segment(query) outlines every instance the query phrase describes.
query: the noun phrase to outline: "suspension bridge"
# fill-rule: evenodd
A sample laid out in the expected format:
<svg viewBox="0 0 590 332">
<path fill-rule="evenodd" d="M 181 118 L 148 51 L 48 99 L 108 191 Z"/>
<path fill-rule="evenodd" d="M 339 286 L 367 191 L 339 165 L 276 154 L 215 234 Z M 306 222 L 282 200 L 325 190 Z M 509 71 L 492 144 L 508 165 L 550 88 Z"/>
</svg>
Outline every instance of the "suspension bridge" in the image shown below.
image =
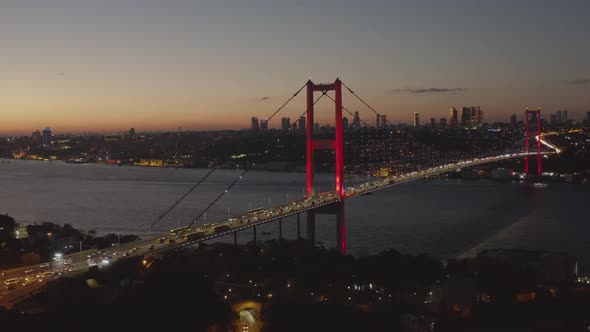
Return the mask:
<svg viewBox="0 0 590 332">
<path fill-rule="evenodd" d="M 301 215 L 305 215 L 306 237 L 315 244 L 315 220 L 317 214 L 331 214 L 336 216 L 336 230 L 337 246 L 342 254 L 346 254 L 345 201 L 372 192 L 444 173 L 455 172 L 465 168 L 512 159 L 525 158 L 526 172 L 541 174 L 541 157 L 558 152 L 555 148 L 541 141 L 540 110 L 532 111 L 526 110 L 525 151 L 503 152 L 496 155 L 458 160 L 427 168 L 380 178 L 373 178 L 366 182 L 346 187 L 344 172 L 344 145 L 343 112 L 355 115 L 342 104 L 342 91 L 347 91 L 371 111 L 380 117 L 378 112 L 341 81 L 337 78 L 334 82 L 317 84 L 309 80 L 269 117 L 267 122 L 278 114 L 302 91 L 306 89 L 306 110 L 301 116 L 306 118 L 306 189 L 304 197 L 266 209 L 260 208 L 236 217 L 218 221 L 212 224 L 198 224 L 203 216 L 245 176 L 250 169 L 246 168 L 188 225 L 178 228 L 158 237 L 149 237 L 133 242 L 100 251 L 94 250 L 83 251 L 62 257 L 51 263 L 51 273 L 46 273 L 40 278 L 42 281 L 86 270 L 91 265 L 107 264 L 114 260 L 137 256 L 144 257 L 144 262 L 157 255 L 221 237 L 233 235 L 237 243 L 237 233 L 251 229 L 256 244 L 256 226 L 273 222 L 278 223 L 279 238 L 282 238 L 282 223 L 285 218 L 296 217 L 297 223 L 297 237 L 301 238 Z M 32 284 L 25 280 L 28 270 L 40 270 L 38 266 L 27 266 L 3 271 L 0 280 L 5 286 L 0 294 L 0 305 L 14 303 L 31 294 L 41 283 Z M 314 182 L 315 169 L 314 153 L 319 150 L 333 150 L 335 158 L 335 183 L 333 191 L 316 192 Z M 333 139 L 319 139 L 314 136 L 314 107 L 322 97 L 327 97 L 335 103 L 334 122 L 335 134 Z M 212 169 L 156 219 L 150 226 L 154 226 L 160 221 L 213 173 L 216 169 Z M 537 169 L 529 168 L 529 161 L 532 157 L 537 159 Z M 549 146 L 554 151 L 542 151 L 542 144 Z M 334 97 L 328 95 L 329 90 L 334 92 Z M 320 93 L 319 98 L 313 98 L 316 92 Z M 537 144 L 529 144 L 536 139 Z"/>
</svg>

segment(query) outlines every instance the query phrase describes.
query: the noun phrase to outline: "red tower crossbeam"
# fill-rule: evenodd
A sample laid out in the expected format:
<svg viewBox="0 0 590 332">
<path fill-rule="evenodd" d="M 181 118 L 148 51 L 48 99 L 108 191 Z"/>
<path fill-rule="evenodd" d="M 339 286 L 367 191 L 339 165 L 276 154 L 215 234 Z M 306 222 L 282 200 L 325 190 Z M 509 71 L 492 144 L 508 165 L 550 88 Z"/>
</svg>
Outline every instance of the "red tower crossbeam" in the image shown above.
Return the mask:
<svg viewBox="0 0 590 332">
<path fill-rule="evenodd" d="M 335 190 L 339 198 L 344 199 L 344 178 L 343 174 L 344 170 L 344 140 L 342 120 L 342 82 L 337 78 L 334 83 L 326 84 L 314 84 L 310 79 L 307 83 L 307 102 L 306 123 L 307 155 L 306 153 L 307 196 L 314 194 L 314 179 L 313 156 L 314 150 L 335 150 L 336 166 Z M 314 122 L 314 99 L 313 95 L 315 91 L 320 91 L 324 93 L 331 90 L 335 91 L 335 140 L 317 140 L 313 138 Z"/>
<path fill-rule="evenodd" d="M 542 174 L 541 149 L 541 118 L 540 107 L 536 111 L 530 110 L 527 108 L 525 112 L 525 150 L 528 154 L 530 146 L 530 137 L 537 138 L 537 174 L 540 175 Z M 530 156 L 526 156 L 525 161 L 525 173 L 530 175 L 530 169 L 529 164 L 530 160 Z M 535 125 L 531 122 L 534 121 L 536 120 L 536 130 L 531 131 L 531 125 Z"/>
</svg>

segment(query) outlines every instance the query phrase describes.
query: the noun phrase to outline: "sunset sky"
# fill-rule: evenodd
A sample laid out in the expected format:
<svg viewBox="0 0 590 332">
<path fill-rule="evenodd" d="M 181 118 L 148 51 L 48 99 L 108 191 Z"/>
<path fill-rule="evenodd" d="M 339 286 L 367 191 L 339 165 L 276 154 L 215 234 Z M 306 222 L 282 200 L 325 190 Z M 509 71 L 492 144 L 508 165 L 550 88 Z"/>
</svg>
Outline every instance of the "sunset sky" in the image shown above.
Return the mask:
<svg viewBox="0 0 590 332">
<path fill-rule="evenodd" d="M 0 135 L 29 134 L 36 129 L 51 127 L 56 133 L 89 131 L 113 132 L 134 127 L 139 131 L 174 130 L 238 129 L 248 127 L 252 116 L 264 117 L 271 114 L 310 77 L 316 82 L 329 82 L 339 77 L 391 121 L 411 123 L 413 112 L 420 112 L 422 119 L 447 117 L 449 107 L 481 105 L 487 121 L 508 121 L 510 114 L 540 106 L 546 115 L 559 109 L 567 109 L 571 118 L 581 119 L 590 108 L 590 0 L 485 1 L 467 0 L 462 1 L 326 0 L 306 1 L 94 0 L 0 0 Z M 345 106 L 373 124 L 373 114 L 345 93 Z M 303 113 L 305 96 L 302 92 L 282 114 L 294 118 Z M 332 103 L 327 101 L 319 104 L 320 122 L 332 120 Z M 280 114 L 271 125 L 280 126 Z"/>
</svg>

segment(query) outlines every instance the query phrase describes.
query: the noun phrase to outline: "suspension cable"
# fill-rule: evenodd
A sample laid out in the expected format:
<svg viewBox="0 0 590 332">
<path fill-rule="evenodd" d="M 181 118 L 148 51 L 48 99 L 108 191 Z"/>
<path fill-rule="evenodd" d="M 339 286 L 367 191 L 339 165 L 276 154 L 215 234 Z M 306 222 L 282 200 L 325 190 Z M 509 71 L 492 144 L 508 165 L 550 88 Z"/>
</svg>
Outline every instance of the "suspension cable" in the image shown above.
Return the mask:
<svg viewBox="0 0 590 332">
<path fill-rule="evenodd" d="M 346 107 L 342 106 L 342 109 L 350 115 L 354 117 L 356 116 L 349 110 Z M 334 102 L 336 102 L 334 98 L 327 94 L 325 95 Z M 363 123 L 364 125 L 368 127 L 369 125 L 365 122 L 359 118 L 359 121 Z"/>
<path fill-rule="evenodd" d="M 239 177 L 238 177 L 219 195 L 195 218 L 194 218 L 192 222 L 181 231 L 175 238 L 176 241 L 180 236 L 181 236 L 195 224 L 209 209 L 227 193 L 234 185 L 238 183 L 238 181 L 251 169 L 248 167 L 243 171 Z"/>
<path fill-rule="evenodd" d="M 278 113 L 294 98 L 307 86 L 307 82 L 294 94 L 280 107 L 268 118 L 267 117 L 267 122 L 269 121 Z"/>
<path fill-rule="evenodd" d="M 313 105 L 315 106 L 319 101 L 322 97 L 327 96 L 329 97 L 329 95 L 327 95 L 327 92 L 323 92 L 321 96 L 320 96 L 314 101 Z M 297 119 L 298 119 L 306 115 L 307 111 L 306 109 Z M 294 127 L 295 126 L 297 122 L 295 120 L 291 125 L 290 129 Z"/>
<path fill-rule="evenodd" d="M 376 114 L 379 115 L 379 113 L 372 107 L 368 104 L 360 97 L 356 94 L 355 94 L 353 90 L 348 87 L 343 81 L 342 84 L 353 96 L 354 96 L 358 99 L 366 106 Z"/>
<path fill-rule="evenodd" d="M 209 209 L 239 181 L 249 170 L 251 168 L 246 168 L 244 172 L 233 182 L 214 200 L 210 203 L 208 207 L 201 212 L 196 218 L 194 218 L 192 222 L 181 231 L 175 239 L 176 240 L 196 223 Z M 307 85 L 305 85 L 297 91 L 283 106 L 270 117 L 268 119 L 272 118 L 275 115 L 292 99 Z M 172 207 L 164 213 L 164 215 L 167 213 L 183 199 L 189 194 L 187 193 Z M 323 94 L 314 101 L 313 105 L 317 104 L 322 97 L 328 93 L 323 92 Z M 202 180 L 209 176 L 216 168 L 208 174 Z M 300 116 L 300 117 L 306 114 L 307 110 Z M 195 189 L 198 184 L 191 189 L 191 191 Z"/>
<path fill-rule="evenodd" d="M 218 168 L 216 167 L 209 172 L 199 181 L 195 184 L 183 195 L 177 200 L 163 213 L 150 225 L 149 224 L 148 230 L 151 230 L 152 227 L 159 222 L 172 210 L 191 193 Z"/>
</svg>

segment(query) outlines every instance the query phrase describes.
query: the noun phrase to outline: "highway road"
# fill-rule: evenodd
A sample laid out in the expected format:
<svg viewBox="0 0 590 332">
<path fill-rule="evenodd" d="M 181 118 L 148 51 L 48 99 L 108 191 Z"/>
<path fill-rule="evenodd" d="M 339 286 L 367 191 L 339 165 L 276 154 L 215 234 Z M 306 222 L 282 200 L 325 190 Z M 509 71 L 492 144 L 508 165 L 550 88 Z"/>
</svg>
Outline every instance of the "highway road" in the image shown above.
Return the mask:
<svg viewBox="0 0 590 332">
<path fill-rule="evenodd" d="M 9 307 L 27 295 L 33 293 L 47 281 L 53 279 L 76 274 L 87 270 L 95 265 L 102 269 L 115 261 L 129 257 L 150 257 L 167 251 L 189 246 L 259 225 L 271 222 L 323 206 L 334 204 L 342 200 L 335 192 L 323 192 L 291 203 L 267 209 L 260 208 L 236 218 L 232 218 L 216 223 L 202 225 L 198 227 L 176 229 L 158 236 L 151 236 L 129 243 L 101 250 L 94 249 L 55 258 L 52 262 L 45 264 L 39 264 L 0 271 L 0 305 Z M 345 189 L 345 199 L 351 198 L 392 186 L 444 173 L 457 171 L 462 168 L 469 167 L 510 159 L 538 155 L 532 151 L 531 153 L 521 153 L 505 154 L 493 157 L 478 158 L 456 162 L 404 174 L 375 179 L 369 182 Z M 554 152 L 543 152 L 544 156 Z"/>
</svg>

